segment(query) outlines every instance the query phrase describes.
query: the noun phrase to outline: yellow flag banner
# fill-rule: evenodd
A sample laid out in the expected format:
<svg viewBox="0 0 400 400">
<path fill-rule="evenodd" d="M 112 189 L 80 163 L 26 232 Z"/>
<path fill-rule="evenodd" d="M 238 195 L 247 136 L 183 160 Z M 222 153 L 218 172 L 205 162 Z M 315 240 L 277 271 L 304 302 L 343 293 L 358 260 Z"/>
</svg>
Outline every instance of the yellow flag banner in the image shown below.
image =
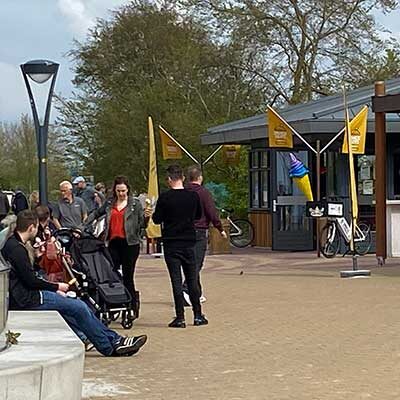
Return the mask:
<svg viewBox="0 0 400 400">
<path fill-rule="evenodd" d="M 222 149 L 222 158 L 223 162 L 227 165 L 238 165 L 240 161 L 240 156 L 241 146 L 239 145 L 224 145 Z"/>
<path fill-rule="evenodd" d="M 349 124 L 349 129 L 351 133 L 351 145 L 353 154 L 365 154 L 365 146 L 367 126 L 368 107 L 364 106 L 358 114 L 353 118 Z M 348 141 L 345 137 L 342 148 L 342 153 L 348 153 Z"/>
<path fill-rule="evenodd" d="M 158 184 L 156 154 L 155 139 L 153 123 L 152 118 L 148 117 L 149 144 L 149 169 L 148 192 L 148 198 L 146 201 L 146 206 L 150 206 L 154 209 L 159 195 Z M 161 237 L 161 229 L 160 225 L 156 225 L 150 218 L 146 231 L 147 237 L 152 238 L 156 238 Z"/>
<path fill-rule="evenodd" d="M 182 151 L 181 149 L 174 140 L 167 135 L 161 128 L 160 131 L 160 136 L 162 148 L 162 152 L 163 158 L 164 160 L 171 159 L 182 159 Z"/>
<path fill-rule="evenodd" d="M 280 147 L 293 148 L 293 137 L 292 130 L 289 124 L 275 112 L 272 108 L 268 108 L 268 129 L 269 147 Z"/>
<path fill-rule="evenodd" d="M 354 227 L 358 217 L 358 207 L 357 188 L 355 174 L 353 154 L 351 142 L 350 125 L 348 114 L 348 110 L 346 108 L 345 112 L 346 118 L 346 122 L 345 137 L 348 144 L 349 165 L 350 179 L 350 190 L 352 213 L 352 223 Z M 354 251 L 354 241 L 352 240 L 350 244 L 351 250 Z"/>
</svg>

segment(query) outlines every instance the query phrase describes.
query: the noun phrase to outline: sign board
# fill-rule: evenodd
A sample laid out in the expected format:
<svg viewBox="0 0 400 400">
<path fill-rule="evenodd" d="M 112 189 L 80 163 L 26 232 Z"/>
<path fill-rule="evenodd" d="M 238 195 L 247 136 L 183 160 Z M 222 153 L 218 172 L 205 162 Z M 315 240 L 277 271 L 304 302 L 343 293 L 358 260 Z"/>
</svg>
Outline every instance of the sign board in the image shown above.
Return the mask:
<svg viewBox="0 0 400 400">
<path fill-rule="evenodd" d="M 308 201 L 306 204 L 306 216 L 313 218 L 319 218 L 326 217 L 339 218 L 343 217 L 343 211 L 344 207 L 342 202 L 334 202 L 328 201 L 322 200 L 324 201 Z"/>
<path fill-rule="evenodd" d="M 343 203 L 337 202 L 327 202 L 327 216 L 330 217 L 343 217 L 344 213 L 343 209 L 344 209 Z"/>
</svg>

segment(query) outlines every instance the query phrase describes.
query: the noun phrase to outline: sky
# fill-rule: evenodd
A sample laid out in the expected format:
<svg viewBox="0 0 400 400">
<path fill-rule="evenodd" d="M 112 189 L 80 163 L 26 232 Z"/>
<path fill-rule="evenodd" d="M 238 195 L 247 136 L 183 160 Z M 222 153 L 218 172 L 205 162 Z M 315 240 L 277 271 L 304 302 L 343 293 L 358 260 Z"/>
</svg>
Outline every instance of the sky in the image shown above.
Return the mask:
<svg viewBox="0 0 400 400">
<path fill-rule="evenodd" d="M 60 67 L 56 84 L 56 93 L 66 97 L 70 96 L 73 89 L 71 81 L 73 74 L 71 70 L 72 64 L 66 53 L 72 48 L 74 39 L 84 41 L 89 28 L 93 26 L 97 18 L 108 18 L 111 10 L 130 2 L 126 0 L 0 0 L 0 121 L 15 122 L 22 113 L 31 113 L 27 94 L 19 67 L 20 64 L 33 59 L 46 59 L 60 63 Z M 400 9 L 388 15 L 376 14 L 378 22 L 395 33 L 400 41 L 400 25 L 396 23 L 400 16 Z M 45 94 L 42 90 L 39 97 L 45 101 Z"/>
<path fill-rule="evenodd" d="M 26 89 L 23 80 L 19 65 L 27 61 L 37 59 L 45 59 L 58 62 L 60 66 L 56 83 L 56 93 L 68 97 L 73 88 L 71 81 L 73 74 L 71 70 L 72 64 L 66 54 L 72 47 L 74 39 L 83 41 L 89 28 L 93 26 L 97 18 L 107 18 L 110 14 L 110 10 L 127 3 L 127 0 L 0 0 L 0 121 L 12 122 L 17 120 L 22 113 L 31 113 Z M 45 100 L 46 94 L 38 93 Z"/>
</svg>

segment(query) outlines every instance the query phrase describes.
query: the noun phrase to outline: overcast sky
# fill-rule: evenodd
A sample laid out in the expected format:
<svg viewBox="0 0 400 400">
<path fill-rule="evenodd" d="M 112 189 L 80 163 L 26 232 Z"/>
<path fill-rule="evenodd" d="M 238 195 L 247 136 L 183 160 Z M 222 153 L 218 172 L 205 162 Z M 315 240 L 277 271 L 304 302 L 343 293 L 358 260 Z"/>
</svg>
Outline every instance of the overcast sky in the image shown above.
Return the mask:
<svg viewBox="0 0 400 400">
<path fill-rule="evenodd" d="M 72 80 L 71 64 L 65 54 L 72 46 L 73 39 L 83 40 L 88 29 L 92 26 L 97 18 L 107 18 L 109 10 L 130 2 L 126 0 L 0 0 L 0 121 L 15 121 L 23 113 L 30 113 L 27 95 L 19 68 L 20 64 L 32 59 L 47 59 L 61 63 L 55 90 L 65 96 L 69 96 L 72 89 L 71 78 Z M 386 27 L 397 33 L 400 40 L 400 27 L 398 23 L 400 11 L 397 11 L 388 16 L 379 16 L 379 21 Z"/>
</svg>

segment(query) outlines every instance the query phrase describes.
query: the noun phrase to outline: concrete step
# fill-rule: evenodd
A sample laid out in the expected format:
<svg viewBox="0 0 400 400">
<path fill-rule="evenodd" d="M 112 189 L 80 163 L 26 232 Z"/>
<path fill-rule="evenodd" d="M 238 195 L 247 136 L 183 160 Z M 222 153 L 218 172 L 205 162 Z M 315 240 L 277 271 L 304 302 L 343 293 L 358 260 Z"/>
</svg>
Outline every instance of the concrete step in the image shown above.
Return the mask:
<svg viewBox="0 0 400 400">
<path fill-rule="evenodd" d="M 81 399 L 84 362 L 84 347 L 82 343 L 59 314 L 55 311 L 10 311 L 7 329 L 21 333 L 17 344 L 0 353 L 0 400 L 76 400 Z"/>
</svg>

